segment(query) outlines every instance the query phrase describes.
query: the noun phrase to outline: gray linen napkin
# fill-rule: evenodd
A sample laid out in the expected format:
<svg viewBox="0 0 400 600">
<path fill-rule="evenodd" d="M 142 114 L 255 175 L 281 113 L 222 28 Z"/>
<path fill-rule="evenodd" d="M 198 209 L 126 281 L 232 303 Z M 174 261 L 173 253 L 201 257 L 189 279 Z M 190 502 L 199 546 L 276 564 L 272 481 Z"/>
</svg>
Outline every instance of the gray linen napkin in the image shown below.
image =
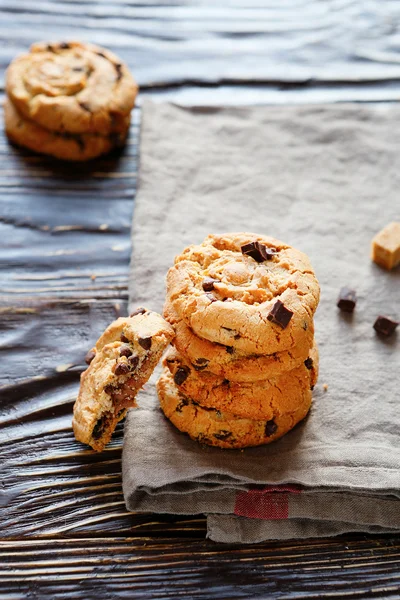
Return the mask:
<svg viewBox="0 0 400 600">
<path fill-rule="evenodd" d="M 220 542 L 254 542 L 266 539 L 335 535 L 348 531 L 382 532 L 400 529 L 400 408 L 399 375 L 400 359 L 398 334 L 385 340 L 378 338 L 371 326 L 379 313 L 400 317 L 400 269 L 388 273 L 369 261 L 371 237 L 389 221 L 400 220 L 400 108 L 396 105 L 359 106 L 355 105 L 236 108 L 188 108 L 145 102 L 142 113 L 139 186 L 133 219 L 130 300 L 132 307 L 143 304 L 161 311 L 165 294 L 165 274 L 177 253 L 190 243 L 199 243 L 209 232 L 252 231 L 275 236 L 305 251 L 310 257 L 322 287 L 321 303 L 316 315 L 316 337 L 320 350 L 320 378 L 315 390 L 312 411 L 305 421 L 277 442 L 267 446 L 239 451 L 202 447 L 177 430 L 164 418 L 158 406 L 153 378 L 139 397 L 140 408 L 130 411 L 126 422 L 123 455 L 123 487 L 128 510 L 183 514 L 207 513 L 209 537 Z M 359 300 L 353 316 L 340 313 L 336 307 L 337 294 L 343 284 L 356 288 Z"/>
</svg>

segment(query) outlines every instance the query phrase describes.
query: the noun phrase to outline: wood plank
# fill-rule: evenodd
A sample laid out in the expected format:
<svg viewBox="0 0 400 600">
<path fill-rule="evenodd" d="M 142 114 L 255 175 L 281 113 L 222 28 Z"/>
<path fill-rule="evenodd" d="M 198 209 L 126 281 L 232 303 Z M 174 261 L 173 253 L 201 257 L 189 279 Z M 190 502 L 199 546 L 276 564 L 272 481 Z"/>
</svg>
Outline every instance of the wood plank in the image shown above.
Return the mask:
<svg viewBox="0 0 400 600">
<path fill-rule="evenodd" d="M 0 542 L 1 567 L 0 572 L 0 598 L 29 591 L 33 597 L 48 598 L 75 598 L 88 597 L 121 598 L 205 598 L 209 599 L 256 598 L 348 598 L 396 597 L 400 580 L 400 538 L 366 539 L 362 536 L 351 536 L 347 539 L 309 540 L 302 543 L 284 542 L 246 546 L 220 545 L 192 539 L 180 540 L 167 537 L 161 541 L 150 538 L 125 537 L 117 538 L 112 533 L 109 537 L 53 540 L 36 540 Z"/>
</svg>

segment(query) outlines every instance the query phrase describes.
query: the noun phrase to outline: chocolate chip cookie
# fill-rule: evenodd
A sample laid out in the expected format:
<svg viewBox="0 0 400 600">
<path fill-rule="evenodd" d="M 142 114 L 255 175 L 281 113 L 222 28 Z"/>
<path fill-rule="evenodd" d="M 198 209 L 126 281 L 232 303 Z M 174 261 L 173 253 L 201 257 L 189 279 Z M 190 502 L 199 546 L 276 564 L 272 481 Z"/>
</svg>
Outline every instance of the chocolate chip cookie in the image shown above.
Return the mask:
<svg viewBox="0 0 400 600">
<path fill-rule="evenodd" d="M 95 346 L 87 355 L 88 368 L 82 374 L 79 394 L 74 406 L 73 428 L 76 439 L 89 445 L 97 451 L 101 451 L 109 441 L 117 423 L 124 418 L 128 408 L 136 406 L 136 394 L 147 381 L 174 335 L 173 329 L 159 314 L 144 309 L 139 309 L 131 317 L 118 319 L 111 324 L 100 337 Z"/>
<path fill-rule="evenodd" d="M 307 415 L 311 404 L 311 396 L 303 398 L 296 411 L 289 413 L 284 413 L 268 420 L 257 420 L 245 419 L 233 414 L 221 411 L 214 408 L 203 408 L 196 401 L 181 393 L 175 384 L 172 375 L 165 366 L 163 374 L 158 382 L 157 387 L 161 408 L 168 419 L 181 431 L 186 433 L 193 439 L 203 444 L 225 448 L 239 448 L 267 444 L 281 437 L 290 430 Z"/>
<path fill-rule="evenodd" d="M 202 244 L 190 246 L 176 257 L 174 266 L 169 269 L 167 276 L 167 299 L 177 313 L 194 332 L 197 336 L 238 350 L 247 354 L 271 354 L 288 350 L 306 343 L 319 300 L 319 285 L 309 260 L 305 254 L 273 238 L 249 233 L 229 233 L 221 235 L 209 235 Z"/>
<path fill-rule="evenodd" d="M 107 153 L 116 148 L 123 146 L 129 129 L 130 116 L 125 118 L 125 130 L 105 136 L 91 133 L 81 134 L 57 133 L 44 128 L 34 122 L 24 118 L 10 100 L 6 99 L 4 105 L 5 127 L 8 138 L 17 145 L 22 146 L 39 153 L 53 156 L 59 159 L 73 161 L 85 161 Z"/>
<path fill-rule="evenodd" d="M 312 322 L 308 328 L 306 334 L 303 338 L 303 343 L 296 345 L 288 350 L 265 355 L 255 354 L 246 354 L 234 347 L 215 343 L 197 336 L 176 313 L 168 300 L 164 307 L 164 318 L 174 326 L 176 334 L 173 344 L 189 365 L 199 372 L 206 370 L 214 374 L 231 381 L 252 382 L 273 377 L 302 365 L 309 355 L 314 339 L 314 326 Z"/>
<path fill-rule="evenodd" d="M 7 70 L 6 79 L 6 90 L 9 97 L 23 118 L 53 132 L 75 134 L 100 133 L 103 137 L 113 133 L 126 133 L 126 123 L 134 104 L 138 88 L 126 65 L 114 54 L 107 50 L 98 46 L 71 41 L 58 43 L 41 43 L 33 44 L 29 52 L 14 59 Z"/>
</svg>

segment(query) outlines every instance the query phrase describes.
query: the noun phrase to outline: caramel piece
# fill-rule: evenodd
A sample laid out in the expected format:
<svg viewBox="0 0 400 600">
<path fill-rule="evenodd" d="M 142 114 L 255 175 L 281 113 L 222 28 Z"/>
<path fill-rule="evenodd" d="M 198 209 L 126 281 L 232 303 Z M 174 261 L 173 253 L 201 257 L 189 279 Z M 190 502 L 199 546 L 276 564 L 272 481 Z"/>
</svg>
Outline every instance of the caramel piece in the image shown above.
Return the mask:
<svg viewBox="0 0 400 600">
<path fill-rule="evenodd" d="M 379 232 L 372 240 L 372 260 L 379 265 L 387 270 L 391 270 L 400 263 L 400 222 L 392 222 Z"/>
</svg>

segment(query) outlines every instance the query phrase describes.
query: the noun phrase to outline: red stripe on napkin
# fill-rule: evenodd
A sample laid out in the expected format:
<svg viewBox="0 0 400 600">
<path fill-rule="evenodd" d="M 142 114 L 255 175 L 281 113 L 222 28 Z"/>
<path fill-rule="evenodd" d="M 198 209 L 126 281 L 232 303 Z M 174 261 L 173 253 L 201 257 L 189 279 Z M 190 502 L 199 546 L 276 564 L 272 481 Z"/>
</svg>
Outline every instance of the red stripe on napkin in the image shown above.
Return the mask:
<svg viewBox="0 0 400 600">
<path fill-rule="evenodd" d="M 300 493 L 301 491 L 298 487 L 287 485 L 277 486 L 268 486 L 262 489 L 251 489 L 247 491 L 239 491 L 236 495 L 234 514 L 238 516 L 268 520 L 288 519 L 289 514 L 289 493 Z"/>
</svg>

